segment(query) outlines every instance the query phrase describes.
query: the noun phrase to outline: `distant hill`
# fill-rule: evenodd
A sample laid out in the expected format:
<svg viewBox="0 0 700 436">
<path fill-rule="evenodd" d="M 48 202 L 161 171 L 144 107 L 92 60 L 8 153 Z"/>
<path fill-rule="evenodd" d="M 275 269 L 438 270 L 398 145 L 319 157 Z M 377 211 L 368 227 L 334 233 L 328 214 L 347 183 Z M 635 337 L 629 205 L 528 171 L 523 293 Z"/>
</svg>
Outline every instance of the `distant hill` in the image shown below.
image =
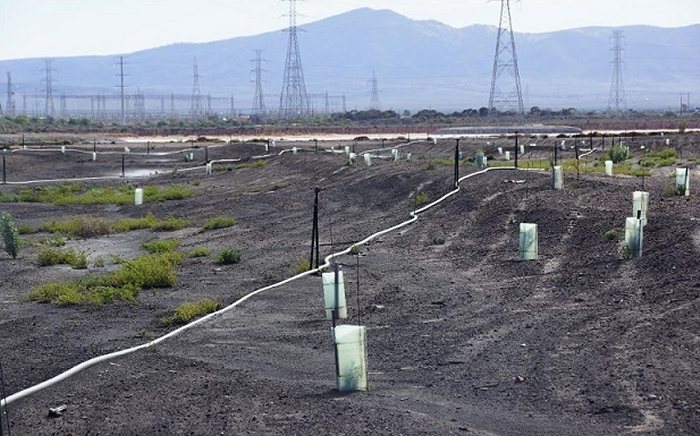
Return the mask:
<svg viewBox="0 0 700 436">
<path fill-rule="evenodd" d="M 363 8 L 306 25 L 299 36 L 308 93 L 346 95 L 348 109 L 365 109 L 369 103 L 369 80 L 374 69 L 377 73 L 383 109 L 404 109 L 431 108 L 445 111 L 479 107 L 487 104 L 497 28 L 479 25 L 456 29 L 435 21 L 414 21 L 391 11 Z M 192 93 L 192 58 L 198 57 L 202 93 L 224 97 L 234 95 L 240 109 L 251 107 L 254 89 L 251 61 L 254 49 L 264 49 L 266 101 L 270 108 L 277 108 L 286 51 L 287 33 L 280 31 L 201 44 L 175 44 L 128 54 L 128 82 L 130 93 L 138 89 L 147 94 Z M 611 28 L 592 27 L 538 34 L 515 34 L 526 106 L 552 107 L 603 108 L 607 103 L 611 75 L 610 52 Z M 700 24 L 681 28 L 661 28 L 646 26 L 625 27 L 624 77 L 628 106 L 637 108 L 676 107 L 680 91 L 700 95 L 700 57 L 697 44 L 700 39 Z M 54 58 L 57 93 L 97 93 L 116 94 L 116 56 Z M 17 95 L 41 93 L 42 59 L 0 60 L 0 73 L 12 72 Z M 321 109 L 322 98 L 313 102 Z"/>
</svg>

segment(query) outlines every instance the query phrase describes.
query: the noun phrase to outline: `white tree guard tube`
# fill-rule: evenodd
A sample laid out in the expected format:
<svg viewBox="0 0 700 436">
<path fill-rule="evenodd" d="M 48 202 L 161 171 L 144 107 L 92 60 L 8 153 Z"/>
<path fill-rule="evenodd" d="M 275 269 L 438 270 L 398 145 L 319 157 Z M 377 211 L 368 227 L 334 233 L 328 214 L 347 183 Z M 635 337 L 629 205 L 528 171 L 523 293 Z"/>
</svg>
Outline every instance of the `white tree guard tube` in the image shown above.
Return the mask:
<svg viewBox="0 0 700 436">
<path fill-rule="evenodd" d="M 350 253 L 354 245 L 364 245 L 379 237 L 407 226 L 417 221 L 420 214 L 440 204 L 460 192 L 459 186 L 431 203 L 410 213 L 411 218 L 401 223 L 375 233 L 341 251 L 328 255 L 324 260 L 324 264 L 318 268 L 293 276 L 274 284 L 256 290 L 246 295 L 230 305 L 216 312 L 209 314 L 152 341 L 138 346 L 110 353 L 87 360 L 52 378 L 11 395 L 0 401 L 0 407 L 5 407 L 14 402 L 57 384 L 95 365 L 140 351 L 152 347 L 223 314 L 227 313 L 260 293 L 282 286 L 330 267 L 332 259 Z M 505 170 L 516 170 L 516 167 L 500 167 L 498 168 L 489 168 L 460 177 L 459 182 L 484 174 L 490 171 Z"/>
</svg>

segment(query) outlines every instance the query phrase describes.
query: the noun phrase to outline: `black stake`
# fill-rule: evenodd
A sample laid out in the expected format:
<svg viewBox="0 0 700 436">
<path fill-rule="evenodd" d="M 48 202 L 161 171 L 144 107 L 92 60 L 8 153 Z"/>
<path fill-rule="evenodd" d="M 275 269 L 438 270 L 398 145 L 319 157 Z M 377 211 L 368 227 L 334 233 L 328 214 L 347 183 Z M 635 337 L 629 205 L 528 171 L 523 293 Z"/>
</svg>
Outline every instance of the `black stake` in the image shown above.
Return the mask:
<svg viewBox="0 0 700 436">
<path fill-rule="evenodd" d="M 6 163 L 5 152 L 3 149 L 2 160 L 2 164 L 3 174 L 2 183 L 5 184 L 6 184 Z"/>
<path fill-rule="evenodd" d="M 580 180 L 580 160 L 579 153 L 578 144 L 575 144 L 575 150 L 577 165 L 576 164 L 577 172 L 577 180 Z M 591 136 L 591 140 L 592 142 L 592 138 Z M 592 148 L 592 143 L 591 146 Z"/>
<path fill-rule="evenodd" d="M 381 141 L 381 148 L 384 148 L 386 139 L 384 138 L 382 138 Z"/>
<path fill-rule="evenodd" d="M 309 267 L 313 269 L 314 263 L 314 252 L 316 256 L 315 268 L 319 268 L 319 259 L 320 255 L 319 250 L 319 236 L 318 213 L 318 200 L 320 189 L 317 185 L 314 189 L 315 196 L 314 205 L 311 246 L 310 256 Z"/>
<path fill-rule="evenodd" d="M 459 185 L 459 160 L 460 148 L 459 146 L 461 138 L 457 138 L 456 141 L 455 153 L 454 160 L 455 160 L 454 167 L 454 186 L 456 189 Z"/>
<path fill-rule="evenodd" d="M 125 176 L 125 154 L 122 153 L 121 158 L 122 158 L 121 163 L 121 177 L 124 178 Z"/>
<path fill-rule="evenodd" d="M 208 150 L 208 146 L 206 146 L 204 147 L 205 153 L 205 163 L 208 164 L 209 162 Z"/>
<path fill-rule="evenodd" d="M 319 150 L 318 143 L 318 139 L 314 139 L 314 147 L 316 154 Z"/>
<path fill-rule="evenodd" d="M 554 164 L 556 167 L 558 160 L 558 146 L 556 143 L 554 146 Z"/>
<path fill-rule="evenodd" d="M 339 273 L 338 264 L 334 262 L 334 289 L 335 299 L 334 306 L 332 310 L 332 324 L 334 335 L 334 353 L 335 357 L 336 377 L 339 378 L 339 364 L 338 347 L 335 338 L 335 333 L 336 323 L 338 316 L 337 309 L 338 311 L 339 287 Z"/>
<path fill-rule="evenodd" d="M 515 160 L 515 168 L 518 168 L 518 157 L 519 153 L 518 136 L 518 131 L 516 131 L 515 134 L 515 154 L 514 152 Z"/>
<path fill-rule="evenodd" d="M 356 255 L 356 274 L 357 294 L 356 292 L 357 300 L 357 314 L 358 318 L 357 325 L 360 326 L 361 324 L 361 317 L 360 294 L 360 270 L 359 251 Z"/>
<path fill-rule="evenodd" d="M 6 399 L 6 394 L 4 378 L 3 370 L 2 366 L 2 362 L 0 359 L 0 399 Z M 7 425 L 7 435 L 10 436 L 10 428 L 9 411 L 9 407 L 5 404 L 5 413 L 7 417 L 5 421 L 6 421 Z M 0 406 L 0 436 L 3 436 L 3 410 Z"/>
<path fill-rule="evenodd" d="M 96 152 L 96 139 L 94 139 L 93 142 L 93 152 Z"/>
</svg>

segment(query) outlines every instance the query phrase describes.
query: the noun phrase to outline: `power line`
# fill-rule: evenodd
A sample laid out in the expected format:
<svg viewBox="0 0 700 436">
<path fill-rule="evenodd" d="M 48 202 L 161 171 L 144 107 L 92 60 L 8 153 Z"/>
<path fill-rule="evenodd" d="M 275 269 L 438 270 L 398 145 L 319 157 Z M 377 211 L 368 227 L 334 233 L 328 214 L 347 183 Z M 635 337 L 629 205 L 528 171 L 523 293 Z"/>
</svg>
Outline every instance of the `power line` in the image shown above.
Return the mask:
<svg viewBox="0 0 700 436">
<path fill-rule="evenodd" d="M 193 116 L 201 115 L 202 111 L 202 103 L 201 101 L 202 97 L 200 87 L 200 76 L 198 66 L 198 62 L 196 57 L 194 57 L 193 64 L 193 85 L 191 107 L 191 112 Z"/>
<path fill-rule="evenodd" d="M 262 57 L 263 50 L 259 49 L 254 50 L 256 55 L 255 59 L 251 60 L 255 66 L 254 73 L 255 71 L 255 91 L 253 103 L 253 115 L 259 116 L 264 116 L 266 111 L 262 82 L 262 74 L 264 70 L 262 68 L 262 62 L 265 61 Z"/>
<path fill-rule="evenodd" d="M 510 0 L 501 0 L 501 9 L 497 40 L 492 73 L 492 78 L 489 102 L 489 112 L 492 116 L 500 112 L 514 112 L 518 114 L 524 114 L 524 108 L 520 79 L 510 7 Z"/>
<path fill-rule="evenodd" d="M 296 118 L 308 116 L 311 112 L 305 84 L 302 64 L 297 34 L 297 23 L 296 0 L 282 0 L 289 1 L 290 6 L 289 13 L 289 25 L 288 32 L 289 34 L 287 54 L 283 79 L 283 86 L 280 97 L 279 117 L 284 118 Z"/>
<path fill-rule="evenodd" d="M 370 110 L 381 110 L 381 105 L 379 97 L 379 93 L 378 80 L 374 69 L 372 73 L 371 86 L 371 97 L 369 107 Z"/>
<path fill-rule="evenodd" d="M 613 69 L 610 92 L 608 103 L 608 111 L 620 112 L 626 108 L 626 102 L 622 71 L 623 61 L 622 55 L 623 51 L 622 41 L 624 37 L 622 31 L 615 30 L 612 37 L 613 46 L 611 50 L 612 54 L 612 58 Z"/>
</svg>

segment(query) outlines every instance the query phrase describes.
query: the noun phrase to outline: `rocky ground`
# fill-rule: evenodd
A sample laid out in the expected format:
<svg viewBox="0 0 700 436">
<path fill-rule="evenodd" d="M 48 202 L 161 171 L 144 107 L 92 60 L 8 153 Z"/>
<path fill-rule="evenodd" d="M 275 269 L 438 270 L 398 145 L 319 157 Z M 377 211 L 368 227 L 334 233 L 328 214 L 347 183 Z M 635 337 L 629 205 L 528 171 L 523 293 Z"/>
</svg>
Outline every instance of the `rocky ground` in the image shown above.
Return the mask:
<svg viewBox="0 0 700 436">
<path fill-rule="evenodd" d="M 368 327 L 370 391 L 343 395 L 335 391 L 330 323 L 324 319 L 320 276 L 307 277 L 257 295 L 240 306 L 155 347 L 93 367 L 64 382 L 9 405 L 12 434 L 615 434 L 620 433 L 697 434 L 700 430 L 700 384 L 696 373 L 700 355 L 700 199 L 669 196 L 668 168 L 643 181 L 651 199 L 643 258 L 626 259 L 619 243 L 604 236 L 611 229 L 622 229 L 631 209 L 632 192 L 642 188 L 640 178 L 567 174 L 565 191 L 551 191 L 546 173 L 500 170 L 469 178 L 455 197 L 422 214 L 418 222 L 362 248 L 359 258 L 348 255 L 339 259 L 346 276 L 351 322 Z M 453 156 L 453 142 L 419 143 L 402 148 L 413 160 L 349 166 L 341 154 L 302 152 L 272 157 L 264 168 L 230 168 L 207 177 L 202 170 L 172 172 L 201 164 L 203 150 L 197 150 L 196 163 L 184 163 L 180 157 L 130 156 L 127 168 L 156 170 L 163 175 L 138 184 L 188 184 L 197 194 L 190 199 L 133 206 L 59 206 L 31 203 L 0 204 L 21 223 L 35 226 L 57 216 L 90 215 L 112 218 L 153 214 L 189 217 L 194 225 L 176 232 L 156 233 L 144 230 L 67 243 L 97 256 L 137 256 L 142 241 L 179 237 L 184 251 L 203 244 L 213 252 L 232 245 L 242 251 L 242 263 L 221 267 L 210 258 L 184 260 L 174 288 L 140 292 L 138 303 L 91 307 L 58 306 L 24 301 L 30 287 L 52 280 L 102 271 L 100 267 L 80 272 L 61 266 L 38 268 L 34 263 L 35 247 L 27 247 L 17 261 L 0 255 L 0 346 L 6 389 L 11 394 L 49 378 L 91 357 L 143 343 L 170 331 L 158 321 L 180 303 L 208 297 L 227 305 L 246 293 L 294 275 L 293 266 L 308 256 L 314 186 L 321 186 L 321 238 L 323 256 L 408 218 L 417 193 L 426 192 L 432 201 L 451 189 L 453 168 L 436 160 Z M 43 156 L 13 153 L 8 180 L 102 175 L 121 171 L 119 154 L 92 163 L 88 155 L 52 153 Z M 540 230 L 540 260 L 529 262 L 518 261 L 518 223 L 537 222 Z M 259 143 L 210 148 L 211 158 L 250 158 L 265 151 Z M 200 233 L 198 228 L 208 217 L 231 214 L 239 220 L 235 227 Z M 48 418 L 49 407 L 68 406 L 59 418 Z M 468 156 L 484 145 L 469 140 L 463 147 Z M 118 186 L 126 180 L 90 182 Z M 357 151 L 379 146 L 357 143 Z M 1 186 L 0 192 L 13 192 L 17 186 Z M 549 160 L 549 150 L 537 156 Z"/>
</svg>

